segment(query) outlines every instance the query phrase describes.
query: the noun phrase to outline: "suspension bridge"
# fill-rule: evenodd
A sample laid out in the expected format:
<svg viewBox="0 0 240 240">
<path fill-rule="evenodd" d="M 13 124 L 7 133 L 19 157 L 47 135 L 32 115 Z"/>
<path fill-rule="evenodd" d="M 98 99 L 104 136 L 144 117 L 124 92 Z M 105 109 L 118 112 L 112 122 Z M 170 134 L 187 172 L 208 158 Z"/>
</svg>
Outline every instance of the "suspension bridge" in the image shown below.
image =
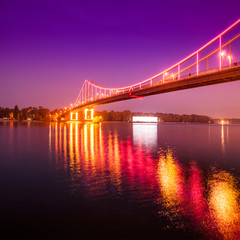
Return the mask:
<svg viewBox="0 0 240 240">
<path fill-rule="evenodd" d="M 77 112 L 85 109 L 85 119 L 93 119 L 93 109 L 90 115 L 87 114 L 88 109 L 91 109 L 95 106 L 120 101 L 137 98 L 141 98 L 152 95 L 192 88 L 240 80 L 240 18 L 238 20 L 221 33 L 206 44 L 188 56 L 172 66 L 156 75 L 138 83 L 123 87 L 117 88 L 110 88 L 101 86 L 96 83 L 85 80 L 85 81 L 75 102 L 69 109 L 65 109 L 64 115 L 71 113 L 70 120 L 77 120 Z"/>
</svg>

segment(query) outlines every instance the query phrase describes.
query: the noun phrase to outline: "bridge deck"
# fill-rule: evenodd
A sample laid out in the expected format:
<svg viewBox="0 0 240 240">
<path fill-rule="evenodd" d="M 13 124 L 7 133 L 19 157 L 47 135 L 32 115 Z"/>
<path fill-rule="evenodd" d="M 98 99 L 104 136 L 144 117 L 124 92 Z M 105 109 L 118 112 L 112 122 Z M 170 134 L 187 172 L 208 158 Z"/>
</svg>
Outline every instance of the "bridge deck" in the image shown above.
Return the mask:
<svg viewBox="0 0 240 240">
<path fill-rule="evenodd" d="M 74 108 L 73 111 L 78 109 L 87 107 L 91 107 L 104 104 L 131 99 L 134 97 L 143 97 L 152 95 L 159 94 L 186 89 L 199 87 L 216 84 L 235 81 L 240 79 L 240 66 L 236 66 L 231 68 L 220 70 L 210 73 L 203 74 L 196 76 L 190 76 L 187 78 L 178 80 L 174 80 L 167 82 L 161 83 L 163 82 L 158 82 L 152 85 L 145 86 L 141 89 L 134 90 L 131 94 L 127 93 L 120 94 L 98 99 L 90 102 L 86 103 Z"/>
</svg>

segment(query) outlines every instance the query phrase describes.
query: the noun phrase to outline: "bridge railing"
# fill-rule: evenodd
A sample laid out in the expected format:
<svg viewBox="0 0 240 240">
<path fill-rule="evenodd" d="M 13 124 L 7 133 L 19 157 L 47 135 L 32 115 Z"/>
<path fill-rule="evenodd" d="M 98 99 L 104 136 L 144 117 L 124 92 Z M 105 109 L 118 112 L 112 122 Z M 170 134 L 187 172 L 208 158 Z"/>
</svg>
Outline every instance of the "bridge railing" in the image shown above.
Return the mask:
<svg viewBox="0 0 240 240">
<path fill-rule="evenodd" d="M 141 82 L 120 88 L 105 88 L 93 82 L 86 80 L 85 81 L 76 101 L 75 102 L 73 107 L 78 107 L 81 105 L 93 102 L 105 98 L 107 98 L 122 94 L 128 94 L 132 95 L 135 91 L 156 86 L 157 85 L 164 84 L 169 82 L 182 80 L 191 77 L 206 74 L 239 65 L 240 55 L 240 18 L 237 21 L 217 36 L 202 47 L 182 60 L 158 74 Z"/>
</svg>

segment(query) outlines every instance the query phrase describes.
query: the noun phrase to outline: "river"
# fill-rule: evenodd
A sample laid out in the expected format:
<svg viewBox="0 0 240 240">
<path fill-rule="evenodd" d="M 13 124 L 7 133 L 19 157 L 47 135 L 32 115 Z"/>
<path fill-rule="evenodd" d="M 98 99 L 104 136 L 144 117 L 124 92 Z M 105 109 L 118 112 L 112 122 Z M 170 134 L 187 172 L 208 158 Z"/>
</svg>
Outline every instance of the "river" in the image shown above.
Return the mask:
<svg viewBox="0 0 240 240">
<path fill-rule="evenodd" d="M 188 124 L 159 124 L 117 123 L 84 124 L 76 123 L 42 123 L 0 122 L 0 188 L 1 192 L 0 223 L 0 238 L 59 239 L 219 239 L 240 239 L 240 234 L 240 125 Z"/>
</svg>

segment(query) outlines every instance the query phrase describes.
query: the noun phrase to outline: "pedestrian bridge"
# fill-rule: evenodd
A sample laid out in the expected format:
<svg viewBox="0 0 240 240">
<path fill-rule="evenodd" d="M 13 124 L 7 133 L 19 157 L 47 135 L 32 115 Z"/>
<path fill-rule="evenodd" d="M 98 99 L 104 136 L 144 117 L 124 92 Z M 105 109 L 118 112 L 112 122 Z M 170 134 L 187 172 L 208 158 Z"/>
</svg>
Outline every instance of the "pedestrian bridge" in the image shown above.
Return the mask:
<svg viewBox="0 0 240 240">
<path fill-rule="evenodd" d="M 85 81 L 75 102 L 72 106 L 65 110 L 65 113 L 70 112 L 74 113 L 79 111 L 80 109 L 91 108 L 95 106 L 109 103 L 137 98 L 141 98 L 152 95 L 192 88 L 240 80 L 240 18 L 238 20 L 217 36 L 200 48 L 188 56 L 172 66 L 164 70 L 158 74 L 145 80 L 128 86 L 117 88 L 112 88 L 100 86 L 99 84 L 85 80 Z"/>
</svg>

